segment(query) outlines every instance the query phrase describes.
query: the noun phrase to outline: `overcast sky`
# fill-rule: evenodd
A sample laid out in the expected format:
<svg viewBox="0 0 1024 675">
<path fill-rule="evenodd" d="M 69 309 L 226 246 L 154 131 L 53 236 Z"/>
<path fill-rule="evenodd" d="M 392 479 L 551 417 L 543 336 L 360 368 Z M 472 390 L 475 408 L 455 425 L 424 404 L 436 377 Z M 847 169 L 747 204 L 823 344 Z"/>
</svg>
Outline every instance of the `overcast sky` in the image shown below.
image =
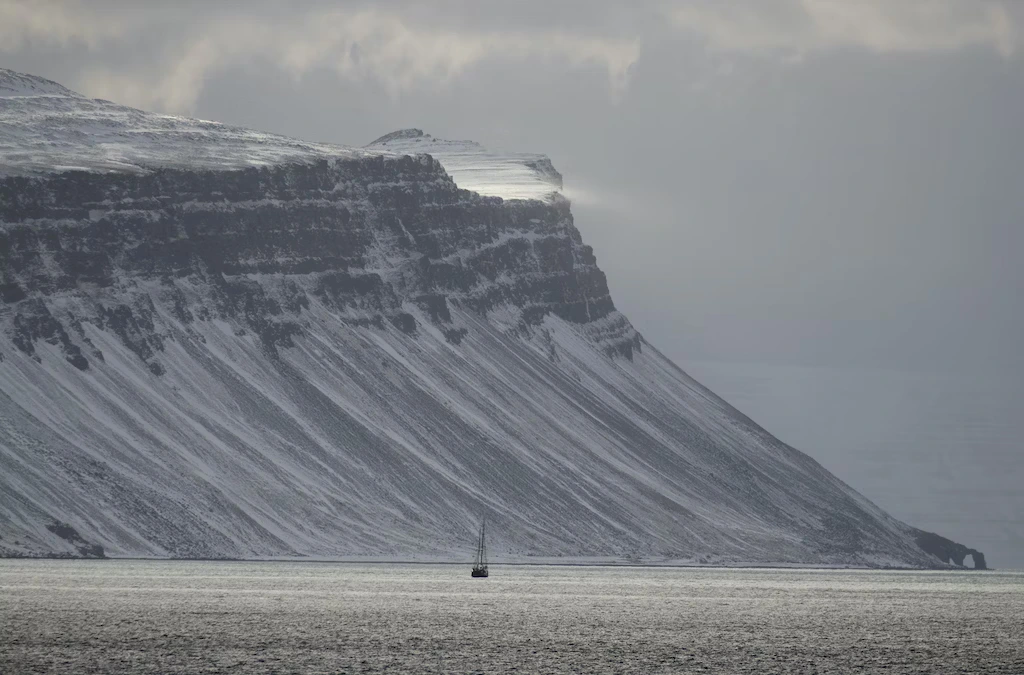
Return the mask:
<svg viewBox="0 0 1024 675">
<path fill-rule="evenodd" d="M 564 176 L 579 227 L 608 275 L 614 299 L 648 340 L 682 364 L 706 361 L 965 375 L 1002 381 L 1024 378 L 1024 2 L 972 0 L 773 0 L 628 3 L 527 1 L 293 3 L 288 9 L 259 3 L 0 2 L 0 65 L 49 77 L 88 95 L 164 112 L 188 114 L 320 141 L 362 145 L 394 129 L 416 126 L 440 138 L 472 138 L 492 147 L 547 153 Z"/>
</svg>

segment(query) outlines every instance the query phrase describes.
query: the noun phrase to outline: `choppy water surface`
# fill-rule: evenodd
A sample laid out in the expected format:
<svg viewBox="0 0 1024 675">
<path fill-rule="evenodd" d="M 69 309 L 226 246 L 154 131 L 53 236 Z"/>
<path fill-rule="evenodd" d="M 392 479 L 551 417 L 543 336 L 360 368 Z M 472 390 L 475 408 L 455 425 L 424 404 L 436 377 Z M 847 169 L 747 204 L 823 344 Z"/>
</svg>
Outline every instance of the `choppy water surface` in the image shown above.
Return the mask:
<svg viewBox="0 0 1024 675">
<path fill-rule="evenodd" d="M 1024 673 L 1024 573 L 972 573 L 544 567 L 493 567 L 489 580 L 470 580 L 468 566 L 106 561 L 6 561 L 0 561 L 0 673 L 99 672 L 163 673 L 192 672 L 367 673 L 371 672 L 724 673 Z"/>
</svg>

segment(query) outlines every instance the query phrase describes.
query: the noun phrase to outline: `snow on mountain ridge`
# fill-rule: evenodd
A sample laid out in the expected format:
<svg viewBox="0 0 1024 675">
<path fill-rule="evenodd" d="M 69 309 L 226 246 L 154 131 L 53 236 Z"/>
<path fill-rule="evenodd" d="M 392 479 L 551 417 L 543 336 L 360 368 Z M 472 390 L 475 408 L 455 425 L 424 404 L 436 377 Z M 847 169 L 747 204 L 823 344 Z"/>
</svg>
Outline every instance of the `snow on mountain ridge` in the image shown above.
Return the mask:
<svg viewBox="0 0 1024 675">
<path fill-rule="evenodd" d="M 550 200 L 562 187 L 561 177 L 544 155 L 492 152 L 472 141 L 448 141 L 432 137 L 417 129 L 400 130 L 382 137 L 362 149 L 333 144 L 309 142 L 275 134 L 265 133 L 205 120 L 147 112 L 99 99 L 90 99 L 45 78 L 0 69 L 0 176 L 37 174 L 68 170 L 141 172 L 161 168 L 227 170 L 245 167 L 342 159 L 376 154 L 395 155 L 432 154 L 444 167 L 460 187 L 483 195 L 514 199 Z"/>
<path fill-rule="evenodd" d="M 77 98 L 85 98 L 54 81 L 37 76 L 21 73 L 0 67 L 0 98 L 27 96 L 57 96 Z"/>
<path fill-rule="evenodd" d="M 474 141 L 452 141 L 436 138 L 418 129 L 403 129 L 384 135 L 365 147 L 368 149 L 406 154 L 429 154 L 438 160 L 459 186 L 486 196 L 497 196 L 507 199 L 535 199 L 545 202 L 552 199 L 562 190 L 562 177 L 544 154 L 493 152 Z"/>
<path fill-rule="evenodd" d="M 206 120 L 147 112 L 101 99 L 89 99 L 49 80 L 8 70 L 0 74 L 0 130 L 0 176 L 38 175 L 70 170 L 138 173 L 161 168 L 186 168 L 204 170 L 228 170 L 250 167 L 366 156 L 366 151 L 333 144 L 309 142 Z"/>
<path fill-rule="evenodd" d="M 394 141 L 423 138 L 425 135 L 421 129 L 413 128 L 407 128 L 394 131 L 380 137 L 369 144 L 370 146 L 374 145 L 385 144 Z"/>
</svg>

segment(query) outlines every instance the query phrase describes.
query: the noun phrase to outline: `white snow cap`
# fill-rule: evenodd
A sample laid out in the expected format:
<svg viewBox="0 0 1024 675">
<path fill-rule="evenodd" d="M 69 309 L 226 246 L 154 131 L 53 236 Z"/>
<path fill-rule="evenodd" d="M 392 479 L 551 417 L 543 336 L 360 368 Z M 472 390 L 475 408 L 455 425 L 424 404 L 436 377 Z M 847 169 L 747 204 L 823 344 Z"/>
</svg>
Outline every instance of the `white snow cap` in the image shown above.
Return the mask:
<svg viewBox="0 0 1024 675">
<path fill-rule="evenodd" d="M 551 199 L 562 188 L 562 178 L 545 155 L 491 152 L 476 142 L 440 140 L 413 128 L 387 134 L 363 149 L 333 144 L 309 142 L 205 120 L 147 112 L 104 100 L 87 98 L 51 80 L 0 68 L 0 175 L 27 175 L 71 170 L 136 172 L 156 168 L 231 169 L 334 158 L 349 158 L 376 155 L 433 154 L 461 188 L 507 199 Z"/>
<path fill-rule="evenodd" d="M 0 98 L 6 98 L 28 96 L 58 96 L 82 98 L 82 96 L 53 81 L 33 75 L 19 73 L 8 69 L 0 68 Z"/>
<path fill-rule="evenodd" d="M 546 201 L 562 189 L 562 176 L 556 171 L 548 158 L 541 154 L 494 152 L 473 141 L 452 141 L 436 138 L 418 129 L 404 129 L 382 136 L 368 145 L 367 149 L 398 154 L 428 154 L 437 159 L 460 187 L 484 195 L 501 197 L 507 199 L 535 199 Z"/>
<path fill-rule="evenodd" d="M 367 152 L 342 146 L 308 142 L 204 120 L 147 112 L 100 99 L 90 99 L 49 80 L 8 70 L 0 71 L 0 175 L 26 175 L 74 170 L 106 172 L 137 172 L 157 168 L 230 169 L 314 160 L 318 158 L 364 156 Z"/>
</svg>

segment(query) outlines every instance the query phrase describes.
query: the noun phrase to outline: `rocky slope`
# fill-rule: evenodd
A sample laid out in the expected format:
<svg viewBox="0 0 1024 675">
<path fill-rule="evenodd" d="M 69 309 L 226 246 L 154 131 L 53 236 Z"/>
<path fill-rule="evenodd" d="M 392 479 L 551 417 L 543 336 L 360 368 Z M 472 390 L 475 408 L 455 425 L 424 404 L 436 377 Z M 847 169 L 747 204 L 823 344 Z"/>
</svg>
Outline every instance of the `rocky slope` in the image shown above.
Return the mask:
<svg viewBox="0 0 1024 675">
<path fill-rule="evenodd" d="M 627 560 L 942 566 L 947 547 L 885 514 L 806 456 L 777 440 L 682 372 L 640 336 L 613 304 L 606 281 L 558 191 L 561 179 L 546 157 L 490 153 L 476 144 L 439 141 L 413 129 L 389 135 L 361 150 L 306 143 L 205 122 L 160 116 L 82 97 L 43 79 L 0 71 L 0 553 L 200 557 L 349 556 L 452 559 L 470 555 L 478 518 L 488 517 L 495 558 L 560 557 Z"/>
</svg>

